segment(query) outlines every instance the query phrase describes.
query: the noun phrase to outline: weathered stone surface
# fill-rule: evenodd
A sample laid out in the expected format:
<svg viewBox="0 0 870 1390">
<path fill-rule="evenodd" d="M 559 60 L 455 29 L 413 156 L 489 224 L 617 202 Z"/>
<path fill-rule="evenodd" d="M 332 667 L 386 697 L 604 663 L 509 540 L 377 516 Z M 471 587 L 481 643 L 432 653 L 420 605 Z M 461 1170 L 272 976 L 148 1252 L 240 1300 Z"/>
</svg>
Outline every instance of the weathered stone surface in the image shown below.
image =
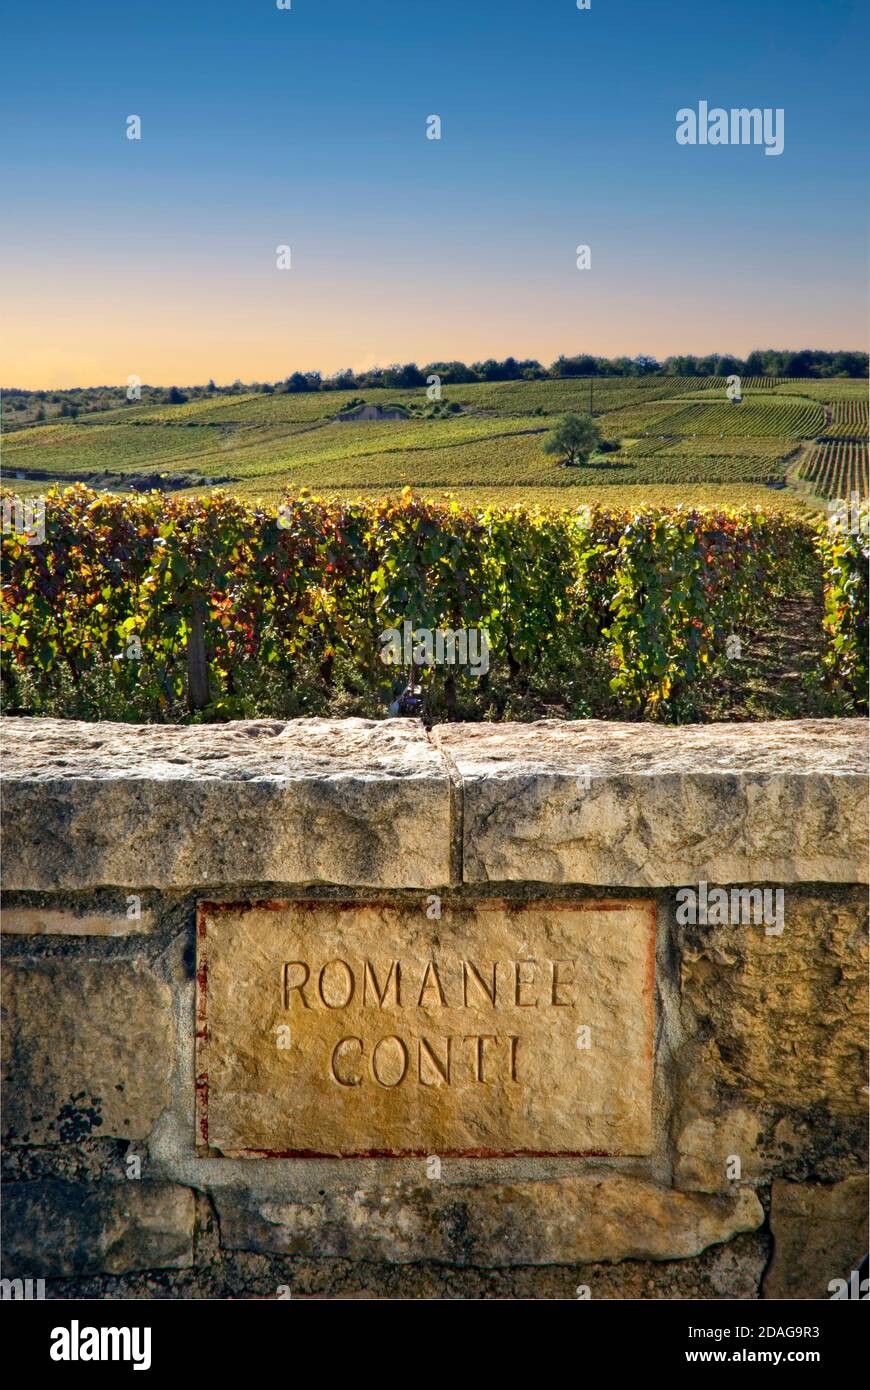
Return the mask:
<svg viewBox="0 0 870 1390">
<path fill-rule="evenodd" d="M 852 1271 L 857 1271 L 867 1250 L 868 1232 L 868 1185 L 866 1175 L 850 1177 L 832 1186 L 813 1184 L 796 1184 L 778 1180 L 772 1184 L 770 1225 L 774 1240 L 773 1259 L 764 1281 L 763 1296 L 769 1299 L 831 1299 L 835 1290 L 828 1286 L 836 1279 L 848 1280 Z"/>
<path fill-rule="evenodd" d="M 833 1115 L 819 1104 L 801 1114 L 789 1113 L 776 1120 L 768 1141 L 764 1145 L 765 1174 L 797 1182 L 810 1180 L 831 1184 L 855 1172 L 856 1167 L 867 1171 L 869 1164 L 867 1119 L 866 1112 L 853 1115 Z"/>
<path fill-rule="evenodd" d="M 619 902 L 442 904 L 440 919 L 429 920 L 424 900 L 408 906 L 308 903 L 201 907 L 198 937 L 199 1037 L 197 1056 L 203 1142 L 225 1154 L 536 1152 L 646 1153 L 651 1146 L 654 905 Z"/>
<path fill-rule="evenodd" d="M 148 909 L 144 910 L 139 918 L 129 918 L 123 913 L 91 912 L 75 914 L 69 910 L 43 908 L 9 907 L 3 909 L 0 915 L 0 930 L 11 935 L 112 936 L 125 936 L 150 932 L 154 924 L 154 914 Z"/>
<path fill-rule="evenodd" d="M 641 1259 L 687 1258 L 737 1233 L 757 1229 L 764 1215 L 756 1194 L 744 1189 L 729 1198 L 677 1193 L 636 1179 L 609 1174 L 545 1181 L 456 1185 L 433 1181 L 424 1186 L 400 1185 L 384 1188 L 346 1188 L 301 1201 L 259 1199 L 239 1194 L 215 1193 L 223 1247 L 277 1253 L 330 1256 L 401 1263 L 424 1260 L 466 1266 L 537 1265 Z"/>
<path fill-rule="evenodd" d="M 646 887 L 680 885 L 705 880 L 718 883 L 867 882 L 867 726 L 864 720 L 769 721 L 763 723 L 668 727 L 645 724 L 553 720 L 530 724 L 440 725 L 433 730 L 433 739 L 452 761 L 462 782 L 464 813 L 464 879 L 469 882 L 521 880 Z"/>
<path fill-rule="evenodd" d="M 74 1276 L 55 1281 L 51 1293 L 59 1299 L 146 1300 L 157 1298 L 179 1300 L 246 1299 L 260 1301 L 286 1298 L 288 1288 L 293 1300 L 432 1300 L 577 1300 L 585 1284 L 593 1300 L 756 1299 L 771 1242 L 764 1229 L 741 1234 L 724 1244 L 710 1246 L 697 1257 L 662 1261 L 634 1259 L 615 1263 L 541 1265 L 461 1266 L 425 1261 L 402 1264 L 332 1258 L 294 1258 L 230 1249 L 202 1252 L 202 1225 L 198 1227 L 195 1266 L 110 1275 Z"/>
<path fill-rule="evenodd" d="M 30 1144 L 68 1142 L 92 1136 L 136 1139 L 146 1136 L 168 1100 L 168 1082 L 174 1055 L 170 989 L 141 964 L 112 959 L 100 961 L 60 958 L 4 964 L 2 980 L 4 1011 L 3 1078 L 5 1131 L 11 1141 Z"/>
<path fill-rule="evenodd" d="M 686 928 L 682 953 L 681 986 L 687 1035 L 679 1060 L 678 1094 L 682 1097 L 681 1129 L 697 1119 L 740 1107 L 751 1110 L 753 1102 L 798 1112 L 818 1108 L 832 1115 L 866 1115 L 867 987 L 866 894 L 861 890 L 838 889 L 826 897 L 809 896 L 804 892 L 786 893 L 782 935 L 767 935 L 761 926 L 710 926 Z"/>
<path fill-rule="evenodd" d="M 189 1189 L 168 1183 L 131 1180 L 94 1186 L 51 1180 L 10 1183 L 3 1186 L 3 1276 L 50 1278 L 90 1274 L 121 1274 L 138 1270 L 189 1267 L 193 1261 L 194 1195 Z"/>
<path fill-rule="evenodd" d="M 634 1259 L 615 1263 L 521 1266 L 463 1266 L 427 1263 L 399 1264 L 329 1260 L 294 1261 L 292 1299 L 361 1299 L 366 1298 L 576 1300 L 587 1291 L 592 1300 L 758 1299 L 761 1278 L 769 1256 L 769 1238 L 761 1232 L 744 1233 L 724 1244 L 711 1246 L 695 1258 L 664 1261 Z M 286 1275 L 273 1279 L 275 1285 L 286 1281 Z M 253 1258 L 236 1254 L 235 1259 Z"/>
<path fill-rule="evenodd" d="M 192 727 L 142 726 L 17 718 L 5 721 L 3 886 L 33 890 L 110 885 L 156 887 L 273 882 L 329 882 L 390 887 L 436 886 L 450 882 L 450 780 L 443 761 L 418 721 L 321 720 L 251 721 Z"/>
<path fill-rule="evenodd" d="M 739 1108 L 726 1110 L 722 1115 L 698 1117 L 687 1123 L 678 1135 L 676 1145 L 677 1155 L 674 1174 L 675 1185 L 682 1190 L 720 1192 L 733 1190 L 737 1181 L 745 1182 L 763 1177 L 763 1167 L 757 1147 L 763 1126 L 757 1116 L 748 1111 Z M 728 1175 L 738 1171 L 732 1161 L 739 1159 L 739 1174 L 737 1178 Z"/>
<path fill-rule="evenodd" d="M 674 1186 L 684 1191 L 733 1192 L 736 1182 L 757 1187 L 769 1184 L 774 1177 L 796 1182 L 811 1181 L 828 1184 L 835 1183 L 868 1161 L 867 1115 L 832 1115 L 821 1102 L 803 1112 L 783 1112 L 773 1101 L 750 1109 L 728 1105 L 729 1092 L 724 1091 L 718 1109 L 714 1101 L 710 1113 L 704 1113 L 703 1097 L 693 1089 L 687 1077 L 677 1089 L 676 1104 L 679 1116 L 692 1115 L 675 1134 Z M 734 1178 L 734 1156 L 741 1162 L 738 1176 Z"/>
<path fill-rule="evenodd" d="M 858 719 L 667 727 L 594 721 L 438 726 L 430 738 L 417 720 L 330 720 L 252 721 L 193 727 L 138 726 L 18 719 L 6 721 L 4 886 L 33 890 L 100 886 L 185 887 L 215 884 L 327 882 L 390 887 L 439 886 L 449 882 L 451 835 L 462 825 L 466 882 L 520 880 L 642 887 L 678 885 L 699 879 L 727 883 L 867 880 L 866 724 Z"/>
</svg>

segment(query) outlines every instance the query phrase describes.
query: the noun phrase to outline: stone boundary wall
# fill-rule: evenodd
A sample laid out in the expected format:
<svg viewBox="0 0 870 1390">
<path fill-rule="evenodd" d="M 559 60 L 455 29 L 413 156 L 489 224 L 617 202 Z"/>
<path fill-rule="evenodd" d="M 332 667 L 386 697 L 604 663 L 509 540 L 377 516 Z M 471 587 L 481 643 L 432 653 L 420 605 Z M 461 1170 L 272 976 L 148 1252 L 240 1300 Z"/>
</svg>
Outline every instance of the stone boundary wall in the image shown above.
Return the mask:
<svg viewBox="0 0 870 1390">
<path fill-rule="evenodd" d="M 831 1298 L 831 1280 L 847 1278 L 866 1252 L 867 1014 L 867 724 L 857 719 L 675 727 L 591 721 L 425 727 L 415 720 L 292 720 L 172 728 L 10 718 L 3 722 L 4 1278 L 45 1278 L 48 1297 L 292 1297 Z M 464 1158 L 399 1157 L 229 1157 L 203 1145 L 197 1126 L 197 913 L 202 904 L 303 903 L 363 916 L 375 906 L 422 925 L 432 896 L 446 915 L 471 921 L 477 904 L 651 906 L 656 922 L 649 1139 L 622 1156 L 518 1153 Z M 677 890 L 701 886 L 782 891 L 782 926 L 686 920 Z M 556 1086 L 552 1109 L 575 1103 Z"/>
</svg>

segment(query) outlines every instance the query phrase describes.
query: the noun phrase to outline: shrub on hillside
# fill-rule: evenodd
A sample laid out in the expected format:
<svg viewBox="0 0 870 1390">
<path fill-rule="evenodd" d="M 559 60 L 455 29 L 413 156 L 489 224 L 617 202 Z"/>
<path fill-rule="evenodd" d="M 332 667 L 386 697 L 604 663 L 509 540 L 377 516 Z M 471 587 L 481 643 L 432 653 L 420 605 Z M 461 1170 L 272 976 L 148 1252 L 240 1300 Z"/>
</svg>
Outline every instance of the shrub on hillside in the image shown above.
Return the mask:
<svg viewBox="0 0 870 1390">
<path fill-rule="evenodd" d="M 543 453 L 555 455 L 567 466 L 579 466 L 586 462 L 589 457 L 601 444 L 600 432 L 589 414 L 578 414 L 574 412 L 568 412 L 560 419 L 543 444 Z"/>
</svg>

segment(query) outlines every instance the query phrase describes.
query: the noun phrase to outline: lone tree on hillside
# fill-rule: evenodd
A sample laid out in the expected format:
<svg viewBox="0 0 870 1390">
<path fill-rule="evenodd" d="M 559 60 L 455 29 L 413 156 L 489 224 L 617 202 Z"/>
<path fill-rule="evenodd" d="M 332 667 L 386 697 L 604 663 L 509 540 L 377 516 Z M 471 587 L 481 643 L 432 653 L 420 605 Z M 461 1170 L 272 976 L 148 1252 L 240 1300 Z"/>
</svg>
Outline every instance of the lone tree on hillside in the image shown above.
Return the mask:
<svg viewBox="0 0 870 1390">
<path fill-rule="evenodd" d="M 558 454 L 566 466 L 581 466 L 602 442 L 601 435 L 590 414 L 566 413 L 547 438 L 543 446 L 543 451 L 548 454 Z"/>
</svg>

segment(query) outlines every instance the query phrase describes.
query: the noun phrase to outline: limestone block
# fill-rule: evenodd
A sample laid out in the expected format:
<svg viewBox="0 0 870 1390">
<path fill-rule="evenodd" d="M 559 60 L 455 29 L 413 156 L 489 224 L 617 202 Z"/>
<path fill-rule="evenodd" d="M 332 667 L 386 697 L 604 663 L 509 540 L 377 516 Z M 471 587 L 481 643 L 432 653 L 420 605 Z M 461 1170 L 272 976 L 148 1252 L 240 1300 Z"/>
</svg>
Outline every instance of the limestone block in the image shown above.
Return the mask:
<svg viewBox="0 0 870 1390">
<path fill-rule="evenodd" d="M 461 777 L 464 813 L 463 856 L 466 882 L 531 881 L 641 887 L 691 884 L 700 878 L 717 883 L 867 882 L 867 722 L 837 719 L 668 727 L 646 723 L 550 720 L 529 724 L 437 725 L 432 736 Z"/>
<path fill-rule="evenodd" d="M 400 1263 L 425 1260 L 463 1266 L 540 1265 L 642 1259 L 664 1260 L 689 1257 L 740 1232 L 755 1230 L 763 1220 L 763 1210 L 755 1194 L 745 1188 L 731 1198 L 679 1193 L 637 1179 L 608 1174 L 549 1181 L 492 1182 L 477 1186 L 434 1183 L 376 1188 L 343 1188 L 306 1200 L 266 1199 L 215 1191 L 223 1247 L 273 1253 L 329 1256 Z"/>
<path fill-rule="evenodd" d="M 35 1144 L 72 1142 L 89 1137 L 145 1138 L 168 1101 L 170 1072 L 173 1062 L 173 1034 L 170 989 L 142 963 L 111 959 L 98 961 L 63 957 L 28 961 L 7 961 L 2 974 L 4 1021 L 3 1074 L 5 1132 L 10 1142 Z"/>
<path fill-rule="evenodd" d="M 262 882 L 316 882 L 403 887 L 447 884 L 450 878 L 450 777 L 420 722 L 410 720 L 308 719 L 174 727 L 27 719 L 5 720 L 3 886 L 33 890 L 109 885 L 162 888 Z"/>
<path fill-rule="evenodd" d="M 834 1279 L 844 1279 L 848 1286 L 852 1271 L 857 1271 L 867 1251 L 868 1229 L 868 1187 L 866 1175 L 850 1177 L 832 1186 L 776 1181 L 772 1185 L 770 1223 L 774 1241 L 773 1259 L 764 1281 L 763 1296 L 769 1299 L 831 1299 L 834 1291 L 829 1286 Z"/>
<path fill-rule="evenodd" d="M 169 1183 L 130 1180 L 93 1186 L 57 1180 L 6 1183 L 3 1188 L 3 1259 L 5 1277 L 49 1278 L 93 1274 L 124 1274 L 130 1271 L 188 1267 L 193 1263 L 194 1197 L 192 1190 Z"/>
</svg>

